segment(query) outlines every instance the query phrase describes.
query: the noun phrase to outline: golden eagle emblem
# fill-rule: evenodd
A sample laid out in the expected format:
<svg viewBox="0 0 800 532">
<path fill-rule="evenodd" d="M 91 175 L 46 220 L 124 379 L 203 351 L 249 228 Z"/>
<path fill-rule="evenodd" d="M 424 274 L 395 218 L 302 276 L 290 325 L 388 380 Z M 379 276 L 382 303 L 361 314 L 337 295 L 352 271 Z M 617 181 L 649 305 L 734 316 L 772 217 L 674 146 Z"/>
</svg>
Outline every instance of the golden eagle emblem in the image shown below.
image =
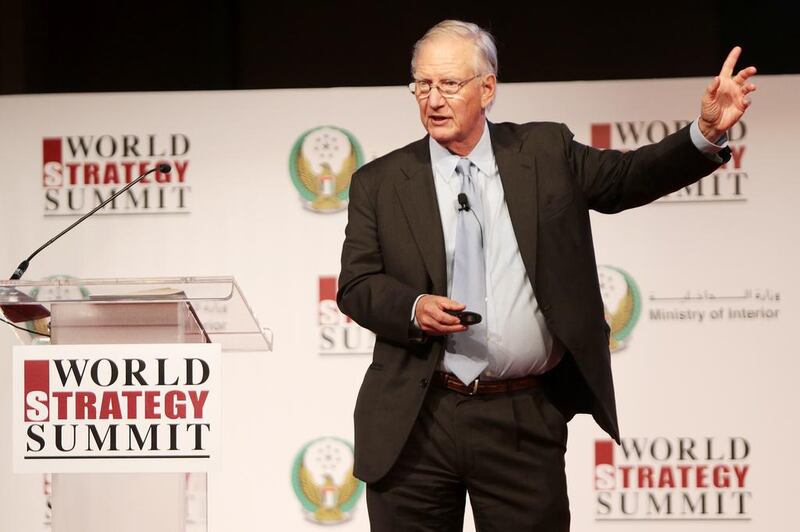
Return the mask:
<svg viewBox="0 0 800 532">
<path fill-rule="evenodd" d="M 345 208 L 350 183 L 352 175 L 362 162 L 361 149 L 354 137 L 343 129 L 326 126 L 308 131 L 297 140 L 290 156 L 290 171 L 294 183 L 306 203 L 307 208 L 319 212 L 334 212 Z"/>
<path fill-rule="evenodd" d="M 358 480 L 354 477 L 351 470 L 346 476 L 346 481 L 342 485 L 337 486 L 330 475 L 325 475 L 323 484 L 315 484 L 313 478 L 305 467 L 301 467 L 300 474 L 301 489 L 308 499 L 318 507 L 313 514 L 314 520 L 320 523 L 327 523 L 340 522 L 346 519 L 340 506 L 351 499 L 359 486 Z"/>
<path fill-rule="evenodd" d="M 308 443 L 296 456 L 292 470 L 292 479 L 294 490 L 303 507 L 308 520 L 321 524 L 337 524 L 349 519 L 365 485 L 353 476 L 353 453 L 351 445 L 343 440 L 331 437 L 323 437 Z"/>
<path fill-rule="evenodd" d="M 620 333 L 631 320 L 634 312 L 634 300 L 633 293 L 629 287 L 624 297 L 620 302 L 615 312 L 609 313 L 606 308 L 606 320 L 610 327 L 609 346 L 611 351 L 617 351 L 621 346 L 617 337 Z"/>
<path fill-rule="evenodd" d="M 616 267 L 601 265 L 598 269 L 598 275 L 604 307 L 604 317 L 610 328 L 609 341 L 609 348 L 613 352 L 624 348 L 631 333 L 639 318 L 641 311 L 641 299 L 638 288 L 632 277 L 625 271 Z"/>
</svg>

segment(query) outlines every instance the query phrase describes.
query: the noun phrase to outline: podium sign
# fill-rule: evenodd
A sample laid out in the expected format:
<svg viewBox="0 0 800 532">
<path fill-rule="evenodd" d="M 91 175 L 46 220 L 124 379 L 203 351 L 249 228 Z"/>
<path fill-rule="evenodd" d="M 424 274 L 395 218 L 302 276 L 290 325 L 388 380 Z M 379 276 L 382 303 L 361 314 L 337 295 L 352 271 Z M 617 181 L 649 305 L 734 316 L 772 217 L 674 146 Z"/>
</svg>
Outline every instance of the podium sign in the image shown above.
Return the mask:
<svg viewBox="0 0 800 532">
<path fill-rule="evenodd" d="M 219 469 L 221 453 L 221 347 L 217 344 L 176 344 L 48 345 L 15 346 L 13 350 L 12 407 L 13 466 L 16 473 L 127 472 L 198 472 Z"/>
</svg>

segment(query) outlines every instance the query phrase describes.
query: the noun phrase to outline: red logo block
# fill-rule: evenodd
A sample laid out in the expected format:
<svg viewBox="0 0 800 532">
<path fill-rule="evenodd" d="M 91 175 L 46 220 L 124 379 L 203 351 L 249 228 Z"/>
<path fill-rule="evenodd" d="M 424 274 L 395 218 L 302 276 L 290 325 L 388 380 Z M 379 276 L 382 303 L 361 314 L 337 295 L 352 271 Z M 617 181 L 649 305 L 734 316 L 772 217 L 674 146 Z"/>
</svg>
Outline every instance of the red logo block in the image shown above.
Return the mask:
<svg viewBox="0 0 800 532">
<path fill-rule="evenodd" d="M 614 442 L 610 440 L 595 440 L 595 490 L 612 490 L 615 486 L 614 447 Z"/>
<path fill-rule="evenodd" d="M 26 422 L 36 422 L 49 421 L 49 399 L 50 395 L 49 378 L 49 361 L 45 360 L 26 360 L 24 363 L 24 388 L 25 398 L 24 402 Z"/>
<path fill-rule="evenodd" d="M 337 278 L 330 276 L 319 276 L 319 301 L 331 300 L 336 301 L 337 283 Z"/>
<path fill-rule="evenodd" d="M 596 148 L 601 149 L 607 149 L 611 148 L 611 124 L 607 123 L 602 124 L 591 124 L 591 145 Z"/>
<path fill-rule="evenodd" d="M 63 169 L 62 138 L 44 138 L 42 146 L 43 158 L 43 187 L 59 187 L 63 185 Z"/>
<path fill-rule="evenodd" d="M 319 325 L 340 325 L 344 323 L 352 323 L 352 319 L 341 313 L 336 302 L 336 296 L 338 288 L 338 279 L 334 276 L 319 276 Z"/>
</svg>

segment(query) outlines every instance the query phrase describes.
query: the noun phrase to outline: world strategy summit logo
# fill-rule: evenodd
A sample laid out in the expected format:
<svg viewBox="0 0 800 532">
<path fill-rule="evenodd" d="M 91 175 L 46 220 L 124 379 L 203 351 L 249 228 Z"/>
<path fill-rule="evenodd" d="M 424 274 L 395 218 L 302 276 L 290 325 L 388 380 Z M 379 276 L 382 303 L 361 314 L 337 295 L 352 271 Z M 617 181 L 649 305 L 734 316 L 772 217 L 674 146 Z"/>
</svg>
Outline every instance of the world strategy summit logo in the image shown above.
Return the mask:
<svg viewBox="0 0 800 532">
<path fill-rule="evenodd" d="M 596 501 L 595 521 L 634 521 L 638 523 L 674 520 L 686 522 L 735 521 L 749 521 L 751 517 L 751 500 L 753 496 L 750 477 L 751 442 L 742 435 L 709 437 L 664 435 L 624 437 L 618 447 L 610 440 L 596 440 L 594 485 Z"/>
<path fill-rule="evenodd" d="M 135 186 L 106 206 L 99 214 L 188 213 L 191 190 L 189 175 L 191 145 L 189 136 L 181 133 L 163 134 L 114 134 L 102 132 L 88 135 L 71 135 L 42 138 L 42 188 L 45 216 L 80 215 L 89 211 L 146 172 L 159 168 L 163 164 L 170 164 L 170 172 L 157 171 L 145 177 Z"/>
</svg>

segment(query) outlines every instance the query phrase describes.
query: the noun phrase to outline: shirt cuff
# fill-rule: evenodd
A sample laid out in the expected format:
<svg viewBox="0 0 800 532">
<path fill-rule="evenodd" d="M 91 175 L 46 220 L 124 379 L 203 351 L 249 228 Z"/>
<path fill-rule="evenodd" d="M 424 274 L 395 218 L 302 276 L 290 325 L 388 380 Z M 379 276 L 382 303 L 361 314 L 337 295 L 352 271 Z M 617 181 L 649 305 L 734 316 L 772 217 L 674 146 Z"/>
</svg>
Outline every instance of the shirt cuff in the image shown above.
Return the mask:
<svg viewBox="0 0 800 532">
<path fill-rule="evenodd" d="M 417 304 L 422 297 L 427 294 L 420 294 L 415 300 L 412 306 L 410 320 L 411 324 L 417 329 L 422 330 L 417 321 L 415 312 Z"/>
<path fill-rule="evenodd" d="M 726 147 L 728 140 L 727 132 L 725 133 L 713 143 L 707 140 L 701 132 L 697 120 L 692 122 L 690 129 L 690 137 L 695 147 L 702 153 L 713 156 Z"/>
</svg>

